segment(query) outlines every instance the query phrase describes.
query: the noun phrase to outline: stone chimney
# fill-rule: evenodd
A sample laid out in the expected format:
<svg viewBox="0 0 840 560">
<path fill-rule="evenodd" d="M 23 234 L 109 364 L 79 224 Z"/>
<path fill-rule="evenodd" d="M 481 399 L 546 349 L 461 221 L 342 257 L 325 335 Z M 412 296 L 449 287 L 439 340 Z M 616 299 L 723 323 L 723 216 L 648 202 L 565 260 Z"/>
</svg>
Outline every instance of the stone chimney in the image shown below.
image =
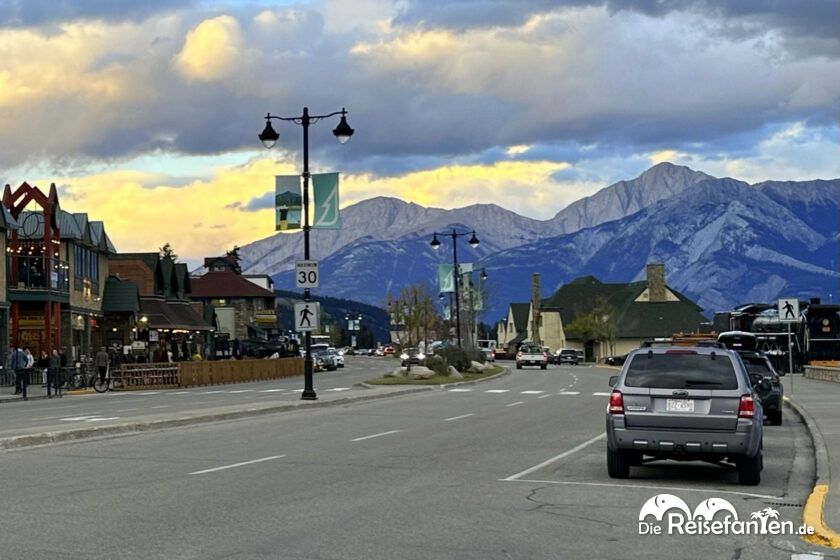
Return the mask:
<svg viewBox="0 0 840 560">
<path fill-rule="evenodd" d="M 648 293 L 650 302 L 661 302 L 666 301 L 665 275 L 664 264 L 660 263 L 648 263 L 646 269 Z"/>
<path fill-rule="evenodd" d="M 532 292 L 531 305 L 532 309 L 531 326 L 531 331 L 533 335 L 533 342 L 541 344 L 539 325 L 540 326 L 540 273 L 533 273 L 532 278 Z"/>
</svg>

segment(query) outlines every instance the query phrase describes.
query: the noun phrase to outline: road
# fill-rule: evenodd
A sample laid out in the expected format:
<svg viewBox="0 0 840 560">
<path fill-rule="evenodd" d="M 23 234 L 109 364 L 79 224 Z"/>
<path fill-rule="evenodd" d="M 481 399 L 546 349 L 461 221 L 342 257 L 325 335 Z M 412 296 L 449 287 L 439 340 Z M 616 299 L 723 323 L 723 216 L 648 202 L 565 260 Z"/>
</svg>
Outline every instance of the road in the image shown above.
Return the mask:
<svg viewBox="0 0 840 560">
<path fill-rule="evenodd" d="M 650 497 L 666 492 L 679 496 L 692 507 L 714 496 L 730 501 L 741 517 L 768 506 L 778 509 L 782 520 L 798 521 L 813 475 L 804 427 L 789 414 L 783 426 L 766 428 L 764 477 L 759 487 L 739 487 L 735 472 L 699 464 L 671 464 L 635 469 L 630 481 L 609 480 L 605 467 L 604 413 L 610 370 L 578 366 L 551 367 L 547 370 L 525 369 L 486 383 L 376 400 L 133 435 L 2 452 L 4 479 L 0 558 L 159 559 L 392 559 L 717 558 L 789 558 L 808 548 L 795 536 L 639 536 L 639 510 Z M 375 367 L 383 362 L 355 357 L 353 367 Z"/>
</svg>

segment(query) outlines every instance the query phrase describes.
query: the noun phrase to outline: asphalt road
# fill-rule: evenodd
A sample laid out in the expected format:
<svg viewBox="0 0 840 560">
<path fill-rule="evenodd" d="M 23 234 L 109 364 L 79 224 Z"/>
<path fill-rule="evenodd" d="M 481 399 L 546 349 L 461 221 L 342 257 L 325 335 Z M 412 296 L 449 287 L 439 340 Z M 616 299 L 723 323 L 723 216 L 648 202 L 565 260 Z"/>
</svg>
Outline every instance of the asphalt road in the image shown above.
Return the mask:
<svg viewBox="0 0 840 560">
<path fill-rule="evenodd" d="M 782 520 L 798 521 L 814 473 L 804 428 L 790 413 L 782 427 L 766 427 L 764 479 L 759 487 L 739 487 L 734 471 L 698 464 L 669 464 L 635 469 L 627 482 L 608 479 L 605 466 L 604 416 L 609 370 L 565 366 L 517 371 L 496 380 L 453 390 L 438 390 L 379 400 L 214 423 L 138 435 L 8 451 L 0 454 L 3 473 L 0 558 L 53 559 L 293 559 L 322 560 L 383 559 L 726 558 L 806 558 L 792 554 L 810 549 L 795 536 L 639 536 L 638 511 L 649 498 L 665 492 L 681 497 L 692 508 L 709 497 L 728 499 L 743 519 L 761 508 L 776 507 Z"/>
</svg>

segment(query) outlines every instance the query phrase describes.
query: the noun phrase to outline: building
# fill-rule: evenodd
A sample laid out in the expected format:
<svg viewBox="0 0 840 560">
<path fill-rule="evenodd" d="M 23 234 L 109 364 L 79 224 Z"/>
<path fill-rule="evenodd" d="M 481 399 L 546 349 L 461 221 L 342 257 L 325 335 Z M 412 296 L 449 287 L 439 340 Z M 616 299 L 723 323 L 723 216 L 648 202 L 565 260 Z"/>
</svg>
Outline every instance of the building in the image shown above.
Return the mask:
<svg viewBox="0 0 840 560">
<path fill-rule="evenodd" d="M 228 255 L 221 257 L 205 258 L 205 267 L 208 271 L 204 275 L 191 278 L 192 288 L 189 298 L 193 301 L 202 303 L 208 315 L 212 313 L 215 317 L 217 330 L 220 335 L 226 335 L 232 340 L 262 339 L 267 340 L 278 335 L 277 322 L 273 284 L 269 277 L 262 275 L 241 275 L 235 256 Z"/>
<path fill-rule="evenodd" d="M 646 265 L 646 280 L 629 283 L 603 283 L 592 276 L 578 278 L 562 286 L 551 296 L 541 301 L 540 339 L 553 350 L 565 347 L 585 351 L 587 360 L 597 360 L 610 355 L 620 355 L 640 346 L 643 341 L 659 337 L 669 337 L 675 333 L 697 331 L 701 324 L 708 321 L 698 305 L 666 284 L 664 265 L 656 263 Z M 595 339 L 588 340 L 579 333 L 569 330 L 571 324 L 580 317 L 587 317 L 598 324 L 601 334 Z"/>
<path fill-rule="evenodd" d="M 528 319 L 530 312 L 530 304 L 526 302 L 524 303 L 514 303 L 510 304 L 507 316 L 504 320 L 500 322 L 497 328 L 497 348 L 506 349 L 507 354 L 515 354 L 518 347 L 523 341 L 528 340 Z"/>
<path fill-rule="evenodd" d="M 108 307 L 116 313 L 115 324 L 109 325 L 112 333 L 123 324 L 127 330 L 130 312 L 131 287 L 124 283 L 135 285 L 139 299 L 139 310 L 134 314 L 135 322 L 128 332 L 136 334 L 131 340 L 138 351 L 146 354 L 150 359 L 160 361 L 165 353 L 171 353 L 174 360 L 188 359 L 196 353 L 205 356 L 213 340 L 214 327 L 212 319 L 204 316 L 202 307 L 190 301 L 192 282 L 185 263 L 175 263 L 171 257 L 162 257 L 156 252 L 144 253 L 126 253 L 114 255 L 110 263 L 113 280 L 109 279 L 108 287 L 118 291 L 114 295 L 108 294 Z"/>
<path fill-rule="evenodd" d="M 60 209 L 57 191 L 53 183 L 47 195 L 36 187 L 25 183 L 14 191 L 6 184 L 2 204 L 19 226 L 11 230 L 8 246 L 8 298 L 10 309 L 10 336 L 12 344 L 30 348 L 33 354 L 63 347 L 71 360 L 82 360 L 91 356 L 104 339 L 100 326 L 105 279 L 108 274 L 109 259 L 116 251 L 105 230 L 103 222 L 89 220 L 85 213 L 69 213 Z"/>
</svg>

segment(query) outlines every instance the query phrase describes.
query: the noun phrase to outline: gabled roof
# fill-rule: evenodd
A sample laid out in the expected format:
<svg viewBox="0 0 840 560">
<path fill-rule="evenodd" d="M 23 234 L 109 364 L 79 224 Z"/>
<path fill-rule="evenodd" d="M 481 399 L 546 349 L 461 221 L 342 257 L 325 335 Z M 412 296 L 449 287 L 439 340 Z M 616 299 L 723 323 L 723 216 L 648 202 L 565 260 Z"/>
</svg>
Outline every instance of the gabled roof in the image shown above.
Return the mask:
<svg viewBox="0 0 840 560">
<path fill-rule="evenodd" d="M 509 305 L 513 316 L 514 323 L 514 327 L 517 333 L 527 331 L 528 316 L 530 309 L 530 305 L 529 301 L 524 303 L 513 303 Z"/>
<path fill-rule="evenodd" d="M 68 212 L 62 210 L 61 213 L 59 225 L 61 237 L 63 239 L 72 239 L 80 241 L 83 240 L 83 234 L 74 216 Z"/>
<path fill-rule="evenodd" d="M 113 277 L 109 277 L 105 283 L 102 307 L 102 312 L 124 312 L 137 313 L 140 308 L 139 292 L 137 286 L 134 282 Z"/>
<path fill-rule="evenodd" d="M 661 336 L 669 336 L 676 332 L 692 332 L 698 329 L 700 323 L 708 320 L 702 313 L 702 308 L 670 287 L 666 288 L 677 297 L 677 301 L 652 302 L 644 301 L 636 301 L 648 286 L 645 281 L 629 283 L 603 283 L 591 276 L 585 276 L 563 285 L 551 296 L 541 302 L 547 307 L 559 308 L 564 326 L 570 324 L 577 316 L 591 313 L 595 307 L 598 300 L 603 300 L 615 310 L 616 316 L 614 320 L 619 338 L 643 338 Z"/>
<path fill-rule="evenodd" d="M 178 284 L 178 292 L 185 294 L 189 294 L 191 290 L 191 283 L 188 268 L 186 263 L 175 263 L 175 274 Z"/>
<path fill-rule="evenodd" d="M 274 293 L 261 287 L 241 276 L 231 271 L 211 271 L 200 277 L 192 279 L 192 290 L 190 294 L 190 298 L 239 298 L 258 297 L 275 298 Z"/>
<path fill-rule="evenodd" d="M 72 213 L 73 217 L 78 225 L 78 228 L 81 233 L 81 239 L 85 244 L 93 245 L 91 234 L 89 226 L 89 219 L 87 213 Z"/>
<path fill-rule="evenodd" d="M 140 311 L 147 319 L 147 326 L 152 329 L 161 329 L 206 330 L 213 330 L 212 326 L 194 310 L 187 301 L 167 300 L 161 297 L 142 297 L 140 301 Z"/>
</svg>

